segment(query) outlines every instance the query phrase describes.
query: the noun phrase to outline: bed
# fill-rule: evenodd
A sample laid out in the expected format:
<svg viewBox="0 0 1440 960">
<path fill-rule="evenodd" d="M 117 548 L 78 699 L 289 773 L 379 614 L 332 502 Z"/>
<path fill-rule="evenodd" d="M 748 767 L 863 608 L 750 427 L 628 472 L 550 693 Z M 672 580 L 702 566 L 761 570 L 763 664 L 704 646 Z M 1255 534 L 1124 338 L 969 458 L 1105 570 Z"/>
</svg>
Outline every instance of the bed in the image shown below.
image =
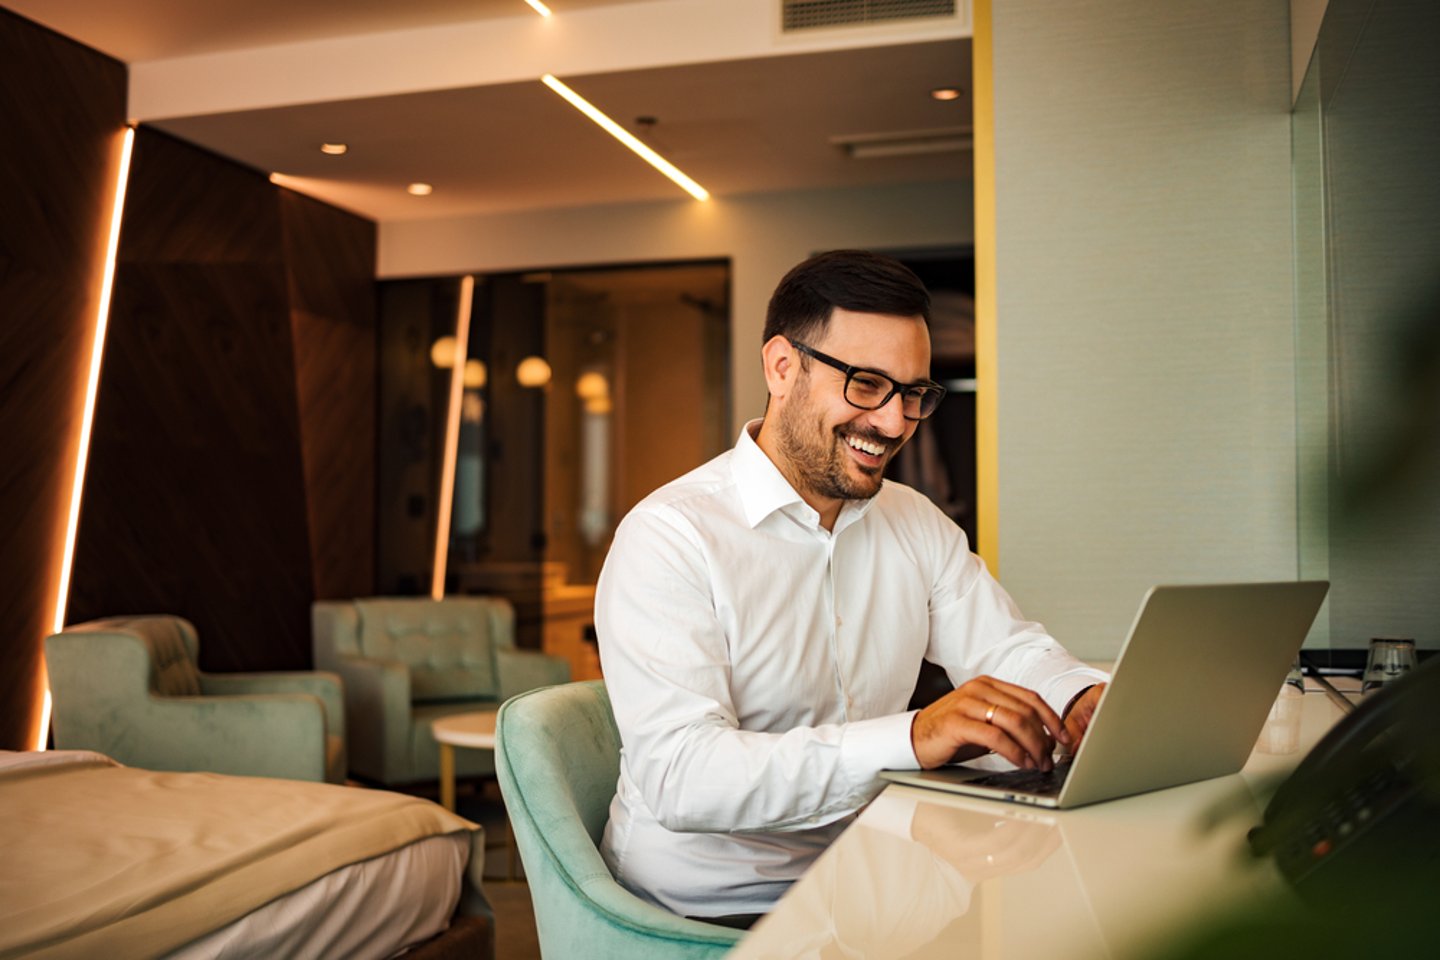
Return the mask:
<svg viewBox="0 0 1440 960">
<path fill-rule="evenodd" d="M 277 779 L 153 771 L 127 767 L 93 751 L 0 752 L 0 957 L 56 958 L 223 957 L 389 958 L 406 951 L 408 957 L 489 957 L 494 949 L 489 909 L 480 890 L 484 846 L 482 829 L 426 800 L 385 791 Z"/>
</svg>

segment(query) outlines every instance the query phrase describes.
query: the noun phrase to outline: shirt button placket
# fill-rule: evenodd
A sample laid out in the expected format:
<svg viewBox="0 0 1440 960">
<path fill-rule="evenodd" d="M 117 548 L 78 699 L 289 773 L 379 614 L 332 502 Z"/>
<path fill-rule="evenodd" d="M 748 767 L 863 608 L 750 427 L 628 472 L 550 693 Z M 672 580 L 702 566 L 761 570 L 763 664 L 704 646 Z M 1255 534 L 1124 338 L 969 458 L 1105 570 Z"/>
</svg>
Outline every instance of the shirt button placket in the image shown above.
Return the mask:
<svg viewBox="0 0 1440 960">
<path fill-rule="evenodd" d="M 843 626 L 843 617 L 838 610 L 838 602 L 835 582 L 834 557 L 835 539 L 833 535 L 828 545 L 827 573 L 830 607 L 833 617 L 833 626 L 831 632 L 831 652 L 837 690 L 845 721 L 849 723 L 853 700 L 846 686 L 846 681 L 842 669 L 840 631 Z"/>
</svg>

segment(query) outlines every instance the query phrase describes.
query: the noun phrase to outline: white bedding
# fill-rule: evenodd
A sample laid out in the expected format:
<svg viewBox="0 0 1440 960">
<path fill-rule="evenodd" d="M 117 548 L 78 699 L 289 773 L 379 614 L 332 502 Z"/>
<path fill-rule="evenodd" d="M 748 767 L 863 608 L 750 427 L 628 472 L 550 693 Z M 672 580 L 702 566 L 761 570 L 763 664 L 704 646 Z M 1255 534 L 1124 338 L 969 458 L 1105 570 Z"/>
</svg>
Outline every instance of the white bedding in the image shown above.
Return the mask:
<svg viewBox="0 0 1440 960">
<path fill-rule="evenodd" d="M 384 958 L 393 956 L 445 930 L 459 899 L 466 866 L 472 847 L 484 848 L 464 831 L 419 838 L 388 852 L 334 869 L 301 887 L 275 898 L 166 955 L 183 960 L 202 958 Z M 4 776 L 20 771 L 73 765 L 78 768 L 121 767 L 113 759 L 88 751 L 0 752 L 0 807 L 5 806 Z M 0 888 L 24 879 L 4 876 L 16 863 L 0 866 Z M 106 807 L 101 801 L 93 815 L 104 820 Z M 64 836 L 54 839 L 54 845 L 64 845 Z M 237 778 L 237 790 L 248 778 Z M 0 941 L 0 957 L 8 954 Z"/>
<path fill-rule="evenodd" d="M 469 854 L 469 841 L 457 834 L 423 839 L 382 857 L 341 868 L 166 956 L 168 960 L 268 960 L 279 957 L 302 957 L 312 960 L 391 957 L 445 930 L 460 896 L 461 879 Z"/>
</svg>

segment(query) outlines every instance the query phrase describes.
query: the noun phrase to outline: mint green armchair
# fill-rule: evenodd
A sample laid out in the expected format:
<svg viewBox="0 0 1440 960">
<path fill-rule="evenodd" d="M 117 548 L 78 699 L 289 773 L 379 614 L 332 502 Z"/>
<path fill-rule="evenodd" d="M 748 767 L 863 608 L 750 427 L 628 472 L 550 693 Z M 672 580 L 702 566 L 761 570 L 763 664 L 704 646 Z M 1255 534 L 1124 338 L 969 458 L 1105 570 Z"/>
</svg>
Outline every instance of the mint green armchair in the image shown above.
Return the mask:
<svg viewBox="0 0 1440 960">
<path fill-rule="evenodd" d="M 725 954 L 741 936 L 741 931 L 680 917 L 633 895 L 612 877 L 598 849 L 617 782 L 621 744 L 603 681 L 590 681 L 530 691 L 508 700 L 500 709 L 497 725 L 497 775 L 530 887 L 542 956 L 551 957 L 584 957 L 596 960 L 658 960 L 715 958 Z"/>
<path fill-rule="evenodd" d="M 440 717 L 479 710 L 495 710 L 506 697 L 539 686 L 565 682 L 570 676 L 566 660 L 514 647 L 514 608 L 500 597 L 460 596 L 438 600 L 414 597 L 378 597 L 314 603 L 312 610 L 315 667 L 339 674 L 344 684 L 350 770 L 356 776 L 392 786 L 436 779 L 439 773 L 439 749 L 431 733 L 431 723 Z M 487 776 L 495 769 L 490 751 L 456 751 L 456 773 L 461 776 Z"/>
<path fill-rule="evenodd" d="M 343 700 L 339 677 L 313 672 L 206 674 L 198 670 L 198 638 L 193 624 L 177 616 L 155 615 L 106 619 L 75 625 L 45 639 L 45 656 L 52 698 L 52 726 L 56 748 L 97 750 L 127 765 L 159 770 L 195 771 L 344 783 L 346 766 Z"/>
</svg>

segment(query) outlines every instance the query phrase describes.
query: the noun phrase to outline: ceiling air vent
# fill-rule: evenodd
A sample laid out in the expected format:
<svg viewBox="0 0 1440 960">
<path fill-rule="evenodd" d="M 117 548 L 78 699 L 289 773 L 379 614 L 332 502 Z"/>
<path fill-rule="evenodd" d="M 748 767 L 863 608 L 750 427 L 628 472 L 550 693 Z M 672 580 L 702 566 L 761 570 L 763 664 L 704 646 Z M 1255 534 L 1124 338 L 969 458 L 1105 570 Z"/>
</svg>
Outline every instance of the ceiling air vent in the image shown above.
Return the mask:
<svg viewBox="0 0 1440 960">
<path fill-rule="evenodd" d="M 880 23 L 919 18 L 954 17 L 957 0 L 782 0 L 782 28 L 784 32 Z"/>
</svg>

